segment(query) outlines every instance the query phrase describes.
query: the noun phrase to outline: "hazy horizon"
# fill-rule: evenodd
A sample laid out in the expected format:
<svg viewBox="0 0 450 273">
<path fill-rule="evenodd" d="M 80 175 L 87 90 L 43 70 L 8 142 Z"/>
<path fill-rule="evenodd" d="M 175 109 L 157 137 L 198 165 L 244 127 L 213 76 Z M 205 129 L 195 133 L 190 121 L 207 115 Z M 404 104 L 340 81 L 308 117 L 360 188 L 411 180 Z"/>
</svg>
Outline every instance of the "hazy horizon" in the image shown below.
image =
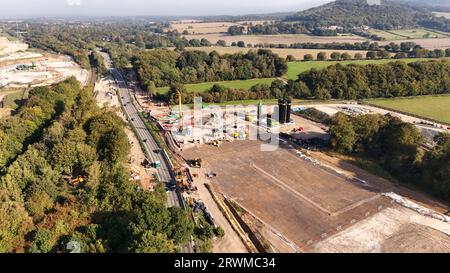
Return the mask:
<svg viewBox="0 0 450 273">
<path fill-rule="evenodd" d="M 233 0 L 224 1 L 192 0 L 166 0 L 162 2 L 157 0 L 149 0 L 145 1 L 135 0 L 40 0 L 16 0 L 14 1 L 5 1 L 0 10 L 0 16 L 5 17 L 16 17 L 77 16 L 181 16 L 236 15 L 266 13 L 287 12 L 292 12 L 316 6 L 324 3 L 331 2 L 331 0 L 285 0 L 276 2 L 269 0 L 251 0 L 247 1 Z"/>
</svg>

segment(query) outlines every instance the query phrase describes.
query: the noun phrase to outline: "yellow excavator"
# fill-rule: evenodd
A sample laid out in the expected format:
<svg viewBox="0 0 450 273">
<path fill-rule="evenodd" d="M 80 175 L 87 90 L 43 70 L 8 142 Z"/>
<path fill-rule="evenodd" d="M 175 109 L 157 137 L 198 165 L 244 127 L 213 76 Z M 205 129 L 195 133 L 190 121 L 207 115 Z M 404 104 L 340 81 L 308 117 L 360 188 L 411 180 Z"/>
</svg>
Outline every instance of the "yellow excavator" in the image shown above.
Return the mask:
<svg viewBox="0 0 450 273">
<path fill-rule="evenodd" d="M 85 182 L 85 179 L 81 176 L 80 176 L 76 178 L 71 180 L 70 183 L 72 186 L 76 187 Z"/>
<path fill-rule="evenodd" d="M 202 164 L 202 160 L 201 158 L 197 158 L 193 160 L 192 163 L 192 167 L 199 168 L 201 168 Z"/>
</svg>

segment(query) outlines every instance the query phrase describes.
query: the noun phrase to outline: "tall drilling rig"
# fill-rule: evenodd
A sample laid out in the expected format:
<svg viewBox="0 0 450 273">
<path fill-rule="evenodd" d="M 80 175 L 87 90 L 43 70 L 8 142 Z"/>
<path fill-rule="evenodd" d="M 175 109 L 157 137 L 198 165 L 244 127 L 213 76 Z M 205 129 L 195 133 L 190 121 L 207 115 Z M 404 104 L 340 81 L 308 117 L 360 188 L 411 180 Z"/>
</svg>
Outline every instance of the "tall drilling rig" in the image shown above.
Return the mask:
<svg viewBox="0 0 450 273">
<path fill-rule="evenodd" d="M 182 97 L 181 92 L 178 91 L 177 93 L 179 102 L 179 132 L 183 132 L 184 128 L 184 120 L 183 122 L 184 117 L 182 109 Z"/>
</svg>

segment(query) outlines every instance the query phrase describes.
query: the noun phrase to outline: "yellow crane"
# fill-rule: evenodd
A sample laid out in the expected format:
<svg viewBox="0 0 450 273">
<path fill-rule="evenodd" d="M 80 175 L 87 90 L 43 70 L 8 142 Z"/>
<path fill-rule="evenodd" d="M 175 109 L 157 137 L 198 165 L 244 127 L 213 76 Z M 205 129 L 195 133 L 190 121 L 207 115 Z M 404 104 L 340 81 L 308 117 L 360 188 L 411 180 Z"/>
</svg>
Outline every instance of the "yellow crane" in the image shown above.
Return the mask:
<svg viewBox="0 0 450 273">
<path fill-rule="evenodd" d="M 180 117 L 179 124 L 179 132 L 182 132 L 184 130 L 184 126 L 183 119 L 184 118 L 182 110 L 182 97 L 181 92 L 178 91 L 177 93 L 179 101 L 179 119 Z"/>
</svg>

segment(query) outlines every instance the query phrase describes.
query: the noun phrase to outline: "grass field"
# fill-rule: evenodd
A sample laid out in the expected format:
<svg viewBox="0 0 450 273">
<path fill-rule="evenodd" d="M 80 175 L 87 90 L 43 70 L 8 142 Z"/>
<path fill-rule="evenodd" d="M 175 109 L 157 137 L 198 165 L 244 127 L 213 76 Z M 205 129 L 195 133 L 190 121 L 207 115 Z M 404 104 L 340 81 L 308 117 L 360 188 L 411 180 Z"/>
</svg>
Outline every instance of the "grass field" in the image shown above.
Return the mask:
<svg viewBox="0 0 450 273">
<path fill-rule="evenodd" d="M 0 95 L 4 95 L 3 104 L 5 108 L 17 109 L 20 105 L 17 103 L 28 96 L 28 92 L 23 89 L 0 89 Z"/>
<path fill-rule="evenodd" d="M 445 38 L 450 37 L 450 34 L 438 31 L 427 29 L 416 29 L 396 30 L 392 30 L 386 31 L 374 29 L 370 29 L 368 32 L 384 38 L 387 40 L 394 40 L 411 39 L 434 38 Z"/>
<path fill-rule="evenodd" d="M 378 99 L 368 100 L 369 103 L 394 110 L 412 114 L 418 116 L 435 120 L 450 124 L 450 95 L 442 95 L 440 96 L 421 96 L 405 98 L 385 99 Z"/>
<path fill-rule="evenodd" d="M 422 38 L 442 38 L 449 37 L 449 35 L 445 33 L 441 32 L 437 32 L 433 30 L 423 29 L 412 29 L 408 30 L 392 30 L 388 32 L 399 36 L 403 38 L 413 39 Z"/>
<path fill-rule="evenodd" d="M 405 38 L 400 36 L 381 30 L 373 29 L 369 29 L 371 30 L 366 31 L 371 34 L 376 35 L 383 38 L 387 40 L 391 40 L 401 39 Z"/>
<path fill-rule="evenodd" d="M 264 78 L 262 79 L 241 80 L 233 81 L 210 82 L 194 84 L 189 84 L 185 85 L 187 91 L 192 92 L 202 92 L 207 90 L 211 88 L 215 84 L 219 84 L 229 88 L 244 89 L 244 90 L 249 89 L 253 86 L 257 84 L 261 84 L 262 83 L 270 85 L 275 78 Z M 162 87 L 157 89 L 157 93 L 164 94 L 168 92 L 170 88 L 168 87 Z"/>
<path fill-rule="evenodd" d="M 292 79 L 295 80 L 300 73 L 307 71 L 313 68 L 318 69 L 322 69 L 335 64 L 339 63 L 343 65 L 354 64 L 364 65 L 373 64 L 380 64 L 397 61 L 392 59 L 384 59 L 380 60 L 362 60 L 340 61 L 321 61 L 299 62 L 294 62 L 288 63 L 288 71 L 287 75 L 288 79 Z M 412 59 L 404 59 L 400 60 L 408 63 L 418 61 L 430 60 L 428 59 L 410 58 Z"/>
</svg>

